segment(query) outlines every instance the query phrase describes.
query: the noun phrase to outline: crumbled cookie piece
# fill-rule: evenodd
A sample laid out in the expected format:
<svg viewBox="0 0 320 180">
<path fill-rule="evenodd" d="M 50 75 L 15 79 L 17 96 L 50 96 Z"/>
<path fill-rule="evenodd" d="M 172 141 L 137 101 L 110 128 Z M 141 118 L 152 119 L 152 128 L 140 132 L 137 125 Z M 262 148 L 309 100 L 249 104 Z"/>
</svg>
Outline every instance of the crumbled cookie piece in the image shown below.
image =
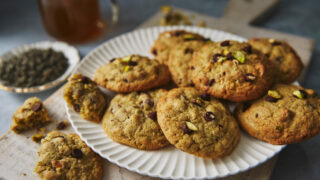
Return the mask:
<svg viewBox="0 0 320 180">
<path fill-rule="evenodd" d="M 11 130 L 12 130 L 16 133 L 21 133 L 24 131 L 39 128 L 44 126 L 50 122 L 51 122 L 50 118 L 49 117 L 47 109 L 45 108 L 40 99 L 36 97 L 33 97 L 26 100 L 23 105 L 16 110 L 12 117 L 12 121 Z"/>
<path fill-rule="evenodd" d="M 63 96 L 68 105 L 73 108 L 74 111 L 80 113 L 81 117 L 92 122 L 99 123 L 105 111 L 107 104 L 107 100 L 105 96 L 99 88 L 98 85 L 87 77 L 80 74 L 74 74 L 68 81 L 64 87 L 63 92 Z"/>
</svg>

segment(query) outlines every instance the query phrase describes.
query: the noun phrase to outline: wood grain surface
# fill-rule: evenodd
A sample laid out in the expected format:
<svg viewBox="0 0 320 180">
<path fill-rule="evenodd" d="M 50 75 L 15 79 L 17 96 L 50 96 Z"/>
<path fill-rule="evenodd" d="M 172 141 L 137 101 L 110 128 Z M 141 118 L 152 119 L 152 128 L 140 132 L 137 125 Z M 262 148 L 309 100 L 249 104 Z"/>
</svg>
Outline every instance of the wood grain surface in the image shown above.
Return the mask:
<svg viewBox="0 0 320 180">
<path fill-rule="evenodd" d="M 0 180 L 9 180 L 13 179 L 17 180 L 22 179 L 40 179 L 33 171 L 35 165 L 38 160 L 37 152 L 40 145 L 32 141 L 31 140 L 31 136 L 36 132 L 32 131 L 19 135 L 9 131 L 0 137 Z M 314 44 L 312 40 L 305 38 L 263 29 L 249 26 L 240 22 L 223 19 L 219 19 L 199 14 L 189 11 L 179 9 L 185 14 L 195 17 L 195 21 L 203 20 L 206 21 L 207 27 L 223 30 L 242 36 L 249 38 L 252 37 L 272 37 L 287 40 L 298 52 L 298 53 L 302 58 L 305 65 L 308 65 L 310 60 Z M 49 131 L 55 128 L 58 122 L 65 120 L 66 118 L 64 103 L 62 96 L 62 88 L 61 88 L 49 97 L 44 103 L 49 112 L 50 116 L 54 122 L 47 126 L 47 130 Z M 141 175 L 140 175 L 117 166 L 104 159 L 104 180 L 144 180 L 159 179 Z M 269 179 L 277 157 L 277 156 L 260 165 L 245 172 L 222 179 L 228 180 L 243 179 Z M 138 28 L 143 28 L 157 25 L 159 20 L 162 16 L 160 12 L 158 12 Z M 64 131 L 71 132 L 73 131 L 71 127 Z"/>
</svg>

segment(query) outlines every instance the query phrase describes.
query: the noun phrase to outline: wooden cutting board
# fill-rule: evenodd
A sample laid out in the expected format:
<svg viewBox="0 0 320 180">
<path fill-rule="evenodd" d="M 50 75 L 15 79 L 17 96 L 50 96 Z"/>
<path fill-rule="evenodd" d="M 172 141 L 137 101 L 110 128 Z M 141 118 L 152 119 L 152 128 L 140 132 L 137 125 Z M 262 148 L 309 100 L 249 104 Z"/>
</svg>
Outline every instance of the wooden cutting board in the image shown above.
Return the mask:
<svg viewBox="0 0 320 180">
<path fill-rule="evenodd" d="M 230 32 L 247 38 L 254 37 L 269 37 L 287 40 L 297 51 L 306 67 L 309 63 L 314 45 L 314 41 L 306 38 L 249 26 L 248 24 L 258 19 L 277 3 L 278 0 L 263 1 L 259 0 L 231 0 L 227 7 L 223 18 L 219 19 L 203 15 L 186 10 L 179 9 L 184 15 L 195 17 L 194 21 L 204 20 L 208 27 Z M 37 153 L 39 145 L 30 140 L 34 132 L 29 132 L 19 135 L 15 134 L 10 130 L 0 137 L 0 180 L 39 179 L 38 175 L 32 172 L 38 159 Z M 66 119 L 64 103 L 62 96 L 62 88 L 49 97 L 44 103 L 48 110 L 50 115 L 54 122 L 47 127 L 48 131 L 54 129 L 57 123 Z M 104 180 L 118 180 L 122 179 L 129 180 L 143 180 L 160 179 L 141 175 L 135 173 L 119 167 L 104 159 Z M 245 172 L 222 179 L 228 180 L 241 179 L 269 179 L 277 157 L 277 156 L 260 165 Z M 140 26 L 137 28 L 143 28 L 157 25 L 162 16 L 160 11 Z M 73 132 L 70 126 L 65 132 Z"/>
</svg>

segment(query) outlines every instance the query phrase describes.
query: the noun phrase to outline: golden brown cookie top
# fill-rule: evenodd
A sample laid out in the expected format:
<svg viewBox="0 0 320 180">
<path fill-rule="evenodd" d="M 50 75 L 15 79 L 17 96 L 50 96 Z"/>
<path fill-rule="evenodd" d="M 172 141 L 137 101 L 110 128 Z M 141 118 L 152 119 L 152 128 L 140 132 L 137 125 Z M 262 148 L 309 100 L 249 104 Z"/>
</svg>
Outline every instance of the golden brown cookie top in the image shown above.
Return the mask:
<svg viewBox="0 0 320 180">
<path fill-rule="evenodd" d="M 112 100 L 110 104 L 108 109 L 103 118 L 103 128 L 110 138 L 117 142 L 131 146 L 140 149 L 144 149 L 148 150 L 161 148 L 169 144 L 162 132 L 157 121 L 157 115 L 156 106 L 159 98 L 165 94 L 166 94 L 166 90 L 162 89 L 158 89 L 158 90 L 142 92 L 134 92 L 127 94 L 117 94 Z"/>
<path fill-rule="evenodd" d="M 98 85 L 89 78 L 80 74 L 74 74 L 68 81 L 64 87 L 63 96 L 68 105 L 72 107 L 74 111 L 80 114 L 84 119 L 98 123 L 101 119 L 106 108 L 107 104 L 107 100 L 106 98 L 99 88 Z"/>
<path fill-rule="evenodd" d="M 240 132 L 236 122 L 229 110 L 224 104 L 213 98 L 208 95 L 204 95 L 194 88 L 190 87 L 186 87 L 182 88 L 178 88 L 170 90 L 167 95 L 163 96 L 159 101 L 157 107 L 159 124 L 169 142 L 181 150 L 201 157 L 210 158 L 215 158 L 225 156 L 231 153 L 237 144 L 240 136 Z"/>
<path fill-rule="evenodd" d="M 34 171 L 39 174 L 42 179 L 65 179 L 76 180 L 85 178 L 88 179 L 101 179 L 103 170 L 101 157 L 93 152 L 80 138 L 77 134 L 65 134 L 58 131 L 54 131 L 47 134 L 46 138 L 42 139 L 40 148 L 38 154 L 40 159 L 36 166 Z"/>
<path fill-rule="evenodd" d="M 180 42 L 191 41 L 197 40 L 198 41 L 207 41 L 209 40 L 198 34 L 182 30 L 175 30 L 171 31 L 166 31 L 160 34 L 156 41 L 151 49 L 151 52 L 159 62 L 163 64 L 168 64 L 169 54 L 172 48 L 177 46 Z"/>
<path fill-rule="evenodd" d="M 187 42 L 182 42 L 172 49 L 170 53 L 169 58 L 168 66 L 173 79 L 176 85 L 180 87 L 193 86 L 192 80 L 191 77 L 191 70 L 190 63 L 192 59 L 194 53 L 202 47 L 205 43 L 206 42 L 200 41 L 185 41 Z"/>
<path fill-rule="evenodd" d="M 276 71 L 275 78 L 275 82 L 280 83 L 285 83 L 289 84 L 293 82 L 297 79 L 301 72 L 303 68 L 303 64 L 301 60 L 301 59 L 296 52 L 287 42 L 279 40 L 274 39 L 262 38 L 253 38 L 248 41 L 248 42 L 252 47 L 252 48 L 262 52 L 274 65 Z"/>
<path fill-rule="evenodd" d="M 280 84 L 275 84 L 268 92 L 265 96 L 257 100 L 250 102 L 239 104 L 236 109 L 236 116 L 242 126 L 250 135 L 273 144 L 287 144 L 299 142 L 310 138 L 319 133 L 320 127 L 320 101 L 314 90 L 309 89 L 305 89 L 299 86 Z"/>
<path fill-rule="evenodd" d="M 146 57 L 138 55 L 129 55 L 129 56 L 118 58 L 113 59 L 107 64 L 97 69 L 94 76 L 94 81 L 100 85 L 115 92 L 124 93 L 135 91 L 140 91 L 147 90 L 154 87 L 162 85 L 166 83 L 170 80 L 170 76 L 169 71 L 166 66 L 162 65 L 158 61 L 150 59 Z"/>
<path fill-rule="evenodd" d="M 272 64 L 262 55 L 256 51 L 252 51 L 251 47 L 248 43 L 226 40 L 226 41 L 214 43 L 208 43 L 202 47 L 199 51 L 197 51 L 193 57 L 191 65 L 192 71 L 192 79 L 197 88 L 218 98 L 221 98 L 236 102 L 250 100 L 258 98 L 263 95 L 272 83 L 273 81 L 273 71 Z"/>
</svg>

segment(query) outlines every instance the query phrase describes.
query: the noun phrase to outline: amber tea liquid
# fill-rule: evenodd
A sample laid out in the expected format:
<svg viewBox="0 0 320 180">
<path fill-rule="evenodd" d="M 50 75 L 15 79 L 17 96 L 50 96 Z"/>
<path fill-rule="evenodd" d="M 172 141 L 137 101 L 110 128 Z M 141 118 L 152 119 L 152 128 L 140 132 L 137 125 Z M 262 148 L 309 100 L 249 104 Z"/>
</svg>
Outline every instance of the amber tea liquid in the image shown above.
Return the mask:
<svg viewBox="0 0 320 180">
<path fill-rule="evenodd" d="M 105 31 L 106 25 L 101 16 L 98 0 L 38 0 L 38 3 L 42 17 L 43 23 L 46 30 L 50 35 L 59 40 L 65 41 L 69 43 L 75 44 L 88 42 L 97 38 L 102 35 Z"/>
</svg>

